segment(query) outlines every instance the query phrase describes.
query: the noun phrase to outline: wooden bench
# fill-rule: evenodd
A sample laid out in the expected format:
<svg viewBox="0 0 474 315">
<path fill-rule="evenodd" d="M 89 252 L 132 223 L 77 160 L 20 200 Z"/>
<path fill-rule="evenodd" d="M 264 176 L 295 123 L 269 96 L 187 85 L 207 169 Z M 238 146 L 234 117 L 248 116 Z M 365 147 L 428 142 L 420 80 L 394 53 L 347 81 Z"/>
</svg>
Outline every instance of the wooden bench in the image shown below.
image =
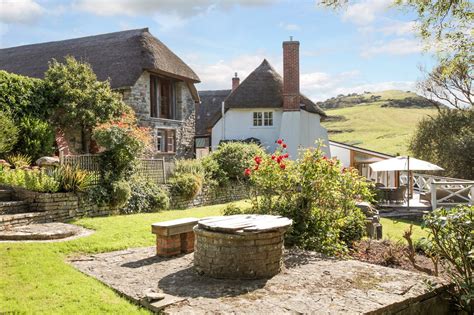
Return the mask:
<svg viewBox="0 0 474 315">
<path fill-rule="evenodd" d="M 194 233 L 193 228 L 198 222 L 198 218 L 184 218 L 175 220 L 160 222 L 152 224 L 152 233 L 156 235 L 156 250 L 158 256 L 167 257 L 178 255 L 181 253 L 189 253 L 194 251 Z"/>
</svg>

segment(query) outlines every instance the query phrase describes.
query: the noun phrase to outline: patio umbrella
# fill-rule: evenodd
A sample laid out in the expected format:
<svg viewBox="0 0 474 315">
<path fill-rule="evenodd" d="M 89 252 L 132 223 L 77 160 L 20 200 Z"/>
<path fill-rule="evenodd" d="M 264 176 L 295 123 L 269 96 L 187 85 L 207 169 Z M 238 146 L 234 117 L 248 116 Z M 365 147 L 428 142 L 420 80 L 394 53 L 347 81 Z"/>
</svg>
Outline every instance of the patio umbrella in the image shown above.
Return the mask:
<svg viewBox="0 0 474 315">
<path fill-rule="evenodd" d="M 407 156 L 399 156 L 397 157 L 370 164 L 369 166 L 372 170 L 376 172 L 383 171 L 406 171 L 410 174 L 411 171 L 415 170 L 420 171 L 420 170 L 427 171 L 431 171 L 444 170 L 444 169 L 436 165 L 426 161 L 421 160 Z M 411 180 L 409 180 L 409 186 L 407 202 L 407 207 L 409 207 L 409 198 L 411 186 Z"/>
</svg>

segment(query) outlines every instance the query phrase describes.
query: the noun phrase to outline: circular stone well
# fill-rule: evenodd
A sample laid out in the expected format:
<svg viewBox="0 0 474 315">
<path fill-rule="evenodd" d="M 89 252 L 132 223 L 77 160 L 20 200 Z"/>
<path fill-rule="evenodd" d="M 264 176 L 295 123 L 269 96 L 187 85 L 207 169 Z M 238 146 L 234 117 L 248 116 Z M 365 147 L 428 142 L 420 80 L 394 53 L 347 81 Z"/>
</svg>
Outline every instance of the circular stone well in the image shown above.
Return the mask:
<svg viewBox="0 0 474 315">
<path fill-rule="evenodd" d="M 215 278 L 238 279 L 250 279 L 269 278 L 279 273 L 282 267 L 282 256 L 284 248 L 284 234 L 292 221 L 284 217 L 252 215 L 227 216 L 227 221 L 233 220 L 231 225 L 225 221 L 209 223 L 209 220 L 214 220 L 218 218 L 211 218 L 202 220 L 194 227 L 195 237 L 194 266 L 199 273 Z M 240 219 L 249 224 L 242 224 Z"/>
</svg>

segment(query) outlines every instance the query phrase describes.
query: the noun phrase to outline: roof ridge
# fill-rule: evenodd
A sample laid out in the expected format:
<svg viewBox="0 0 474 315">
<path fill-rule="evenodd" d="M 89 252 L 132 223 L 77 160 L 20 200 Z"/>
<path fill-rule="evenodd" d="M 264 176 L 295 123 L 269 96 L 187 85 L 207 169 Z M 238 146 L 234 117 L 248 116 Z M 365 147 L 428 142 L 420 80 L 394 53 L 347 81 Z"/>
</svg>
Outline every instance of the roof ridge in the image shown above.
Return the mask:
<svg viewBox="0 0 474 315">
<path fill-rule="evenodd" d="M 16 46 L 1 48 L 0 47 L 0 51 L 5 50 L 16 48 L 32 46 L 36 46 L 45 45 L 56 43 L 73 41 L 85 39 L 90 39 L 98 37 L 105 36 L 116 35 L 120 33 L 135 33 L 138 35 L 147 32 L 149 33 L 149 29 L 150 28 L 146 27 L 145 28 L 133 29 L 121 31 L 107 33 L 91 35 L 84 36 L 59 40 L 54 40 L 46 42 L 35 43 Z"/>
</svg>

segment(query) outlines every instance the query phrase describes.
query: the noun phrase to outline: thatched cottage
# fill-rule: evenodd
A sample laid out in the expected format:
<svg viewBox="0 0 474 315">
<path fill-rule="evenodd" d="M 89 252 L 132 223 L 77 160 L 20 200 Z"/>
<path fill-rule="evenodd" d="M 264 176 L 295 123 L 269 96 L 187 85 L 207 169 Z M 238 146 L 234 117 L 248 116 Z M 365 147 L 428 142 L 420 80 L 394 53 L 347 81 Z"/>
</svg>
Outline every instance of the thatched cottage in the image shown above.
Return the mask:
<svg viewBox="0 0 474 315">
<path fill-rule="evenodd" d="M 157 155 L 172 157 L 192 157 L 194 153 L 195 115 L 195 105 L 200 100 L 194 84 L 201 82 L 196 73 L 165 45 L 151 34 L 148 28 L 144 28 L 80 38 L 0 49 L 0 69 L 10 72 L 33 77 L 42 78 L 48 67 L 48 62 L 54 58 L 60 62 L 68 55 L 73 56 L 77 59 L 90 63 L 99 80 L 110 79 L 111 87 L 121 93 L 124 101 L 134 109 L 141 125 L 152 127 Z M 82 143 L 73 133 L 67 140 L 71 144 Z"/>
<path fill-rule="evenodd" d="M 232 89 L 213 91 L 200 91 L 201 104 L 197 107 L 196 122 L 196 149 L 198 156 L 201 151 L 207 150 L 206 143 L 210 149 L 216 149 L 220 142 L 237 140 L 241 141 L 250 139 L 261 143 L 271 153 L 275 148 L 277 139 L 281 138 L 287 143 L 290 157 L 297 158 L 299 148 L 314 147 L 316 141 L 321 140 L 326 146 L 322 149 L 330 156 L 327 131 L 319 122 L 327 115 L 318 106 L 300 92 L 299 51 L 299 41 L 283 41 L 283 77 L 265 60 L 241 83 L 236 74 L 232 81 Z"/>
</svg>

